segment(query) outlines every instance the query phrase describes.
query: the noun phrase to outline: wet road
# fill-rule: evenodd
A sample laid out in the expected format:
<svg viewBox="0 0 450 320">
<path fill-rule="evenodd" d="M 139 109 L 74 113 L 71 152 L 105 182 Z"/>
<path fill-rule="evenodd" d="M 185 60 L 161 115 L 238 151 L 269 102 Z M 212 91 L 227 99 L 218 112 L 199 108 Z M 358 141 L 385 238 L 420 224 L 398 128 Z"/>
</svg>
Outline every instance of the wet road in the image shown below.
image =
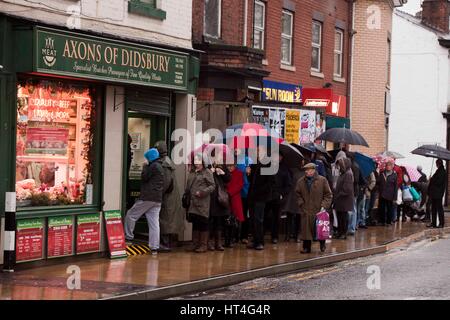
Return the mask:
<svg viewBox="0 0 450 320">
<path fill-rule="evenodd" d="M 441 299 L 450 299 L 450 238 L 446 236 L 441 239 L 430 239 L 413 244 L 407 248 L 398 248 L 386 254 L 363 258 L 339 263 L 333 266 L 283 276 L 258 279 L 215 291 L 173 299 L 183 299 L 246 300 L 256 299 L 260 300 L 271 299 L 277 300 L 340 299 L 374 299 L 378 300 L 389 299 L 414 300 Z"/>
</svg>

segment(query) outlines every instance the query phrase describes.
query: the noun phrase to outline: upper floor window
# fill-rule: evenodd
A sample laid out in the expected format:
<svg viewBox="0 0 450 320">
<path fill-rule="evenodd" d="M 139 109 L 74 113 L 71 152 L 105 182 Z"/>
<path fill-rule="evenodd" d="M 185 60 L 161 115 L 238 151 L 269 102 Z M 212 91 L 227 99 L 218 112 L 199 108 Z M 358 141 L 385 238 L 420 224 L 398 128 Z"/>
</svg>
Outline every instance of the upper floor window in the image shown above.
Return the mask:
<svg viewBox="0 0 450 320">
<path fill-rule="evenodd" d="M 159 5 L 157 0 L 130 0 L 128 3 L 128 10 L 130 13 L 142 15 L 162 20 L 166 19 L 166 12 L 158 7 L 161 6 Z"/>
<path fill-rule="evenodd" d="M 265 3 L 257 0 L 255 1 L 254 16 L 254 29 L 253 46 L 254 48 L 263 50 L 264 48 L 265 28 Z"/>
<path fill-rule="evenodd" d="M 221 34 L 221 0 L 205 0 L 204 28 L 204 35 L 216 38 L 220 38 Z"/>
<path fill-rule="evenodd" d="M 281 61 L 283 64 L 292 65 L 292 54 L 293 32 L 293 13 L 286 11 L 282 11 L 282 23 L 281 46 Z"/>
<path fill-rule="evenodd" d="M 311 68 L 313 71 L 320 72 L 321 70 L 321 60 L 322 38 L 322 23 L 321 23 L 317 21 L 313 21 L 312 28 L 312 55 Z"/>
<path fill-rule="evenodd" d="M 343 49 L 344 33 L 341 29 L 336 29 L 335 32 L 335 39 L 334 60 L 334 76 L 337 77 L 342 78 L 343 74 Z"/>
</svg>

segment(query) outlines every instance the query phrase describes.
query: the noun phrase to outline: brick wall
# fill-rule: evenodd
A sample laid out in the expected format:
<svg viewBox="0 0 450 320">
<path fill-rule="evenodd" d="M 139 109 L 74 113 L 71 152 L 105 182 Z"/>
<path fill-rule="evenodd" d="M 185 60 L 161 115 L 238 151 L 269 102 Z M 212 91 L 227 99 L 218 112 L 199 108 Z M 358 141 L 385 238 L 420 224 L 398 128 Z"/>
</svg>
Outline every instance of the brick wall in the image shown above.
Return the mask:
<svg viewBox="0 0 450 320">
<path fill-rule="evenodd" d="M 384 105 L 385 105 L 385 93 L 387 90 L 387 77 L 388 35 L 392 28 L 392 9 L 387 1 L 375 0 L 360 0 L 356 2 L 355 25 L 356 30 L 354 48 L 354 63 L 352 93 L 353 99 L 351 113 L 351 124 L 352 128 L 362 134 L 366 139 L 370 147 L 369 149 L 364 147 L 352 147 L 353 150 L 360 150 L 372 155 L 385 150 L 386 146 L 386 137 Z M 379 8 L 381 21 L 378 28 L 373 29 L 368 27 L 368 19 L 372 14 L 367 12 L 370 5 L 374 8 Z"/>
<path fill-rule="evenodd" d="M 449 30 L 450 1 L 449 3 L 448 0 L 427 0 L 422 3 L 422 19 L 423 23 L 439 30 L 448 34 Z"/>
<path fill-rule="evenodd" d="M 349 5 L 347 1 L 341 0 L 318 1 L 312 0 L 292 1 L 295 3 L 294 22 L 293 53 L 293 64 L 295 71 L 285 70 L 280 68 L 281 35 L 281 16 L 283 8 L 283 0 L 272 0 L 267 2 L 266 11 L 266 54 L 268 65 L 266 68 L 271 73 L 268 79 L 276 81 L 298 84 L 300 84 L 304 87 L 310 87 L 321 88 L 327 82 L 332 83 L 334 92 L 341 95 L 347 95 L 347 83 L 338 82 L 333 80 L 334 60 L 334 52 L 336 19 L 345 23 L 344 36 L 344 50 L 343 77 L 346 81 L 350 80 L 347 74 L 349 47 L 348 31 L 349 15 Z M 315 77 L 311 75 L 311 50 L 313 11 L 321 13 L 324 17 L 322 33 L 322 57 L 321 61 L 324 78 Z"/>
</svg>

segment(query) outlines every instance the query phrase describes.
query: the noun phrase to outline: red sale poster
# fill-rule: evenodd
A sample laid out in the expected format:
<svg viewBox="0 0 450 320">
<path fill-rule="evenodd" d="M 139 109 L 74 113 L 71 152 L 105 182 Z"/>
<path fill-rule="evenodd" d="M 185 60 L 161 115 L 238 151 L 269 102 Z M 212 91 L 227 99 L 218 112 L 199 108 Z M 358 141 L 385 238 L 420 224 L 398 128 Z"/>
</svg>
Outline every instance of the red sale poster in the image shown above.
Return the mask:
<svg viewBox="0 0 450 320">
<path fill-rule="evenodd" d="M 17 220 L 16 247 L 16 262 L 35 260 L 43 259 L 43 248 L 44 226 L 44 219 L 27 219 L 23 220 Z"/>
<path fill-rule="evenodd" d="M 81 215 L 77 217 L 77 254 L 83 253 L 100 252 L 100 218 L 99 214 L 87 214 L 85 215 Z"/>
<path fill-rule="evenodd" d="M 121 212 L 116 210 L 112 211 L 105 211 L 104 214 L 105 219 L 108 242 L 110 254 L 111 258 L 121 257 L 126 256 L 126 248 L 124 231 L 122 221 Z"/>
<path fill-rule="evenodd" d="M 47 256 L 50 258 L 54 257 L 69 256 L 73 254 L 73 216 L 64 216 L 62 217 L 50 217 L 48 220 L 48 235 Z"/>
</svg>

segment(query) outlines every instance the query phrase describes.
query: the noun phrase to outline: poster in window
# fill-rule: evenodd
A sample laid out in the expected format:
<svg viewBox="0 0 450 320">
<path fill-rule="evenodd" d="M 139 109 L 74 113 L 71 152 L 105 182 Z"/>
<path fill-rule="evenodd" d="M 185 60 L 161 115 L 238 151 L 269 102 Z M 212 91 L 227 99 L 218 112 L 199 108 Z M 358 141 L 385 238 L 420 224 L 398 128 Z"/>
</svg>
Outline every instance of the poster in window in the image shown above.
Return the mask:
<svg viewBox="0 0 450 320">
<path fill-rule="evenodd" d="M 16 261 L 19 262 L 25 261 L 38 260 L 43 259 L 43 249 L 44 227 L 44 219 L 40 218 L 36 219 L 25 219 L 17 221 L 16 246 Z"/>
<path fill-rule="evenodd" d="M 284 138 L 285 132 L 286 111 L 285 109 L 281 108 L 277 108 L 275 109 L 270 109 L 269 113 L 270 123 L 270 127 L 279 137 Z"/>
<path fill-rule="evenodd" d="M 285 140 L 290 143 L 294 143 L 299 144 L 300 140 L 300 110 L 286 110 L 286 121 L 285 136 Z"/>
<path fill-rule="evenodd" d="M 316 137 L 316 112 L 313 110 L 301 110 L 300 115 L 300 144 L 305 144 L 314 142 L 314 141 Z"/>
</svg>

